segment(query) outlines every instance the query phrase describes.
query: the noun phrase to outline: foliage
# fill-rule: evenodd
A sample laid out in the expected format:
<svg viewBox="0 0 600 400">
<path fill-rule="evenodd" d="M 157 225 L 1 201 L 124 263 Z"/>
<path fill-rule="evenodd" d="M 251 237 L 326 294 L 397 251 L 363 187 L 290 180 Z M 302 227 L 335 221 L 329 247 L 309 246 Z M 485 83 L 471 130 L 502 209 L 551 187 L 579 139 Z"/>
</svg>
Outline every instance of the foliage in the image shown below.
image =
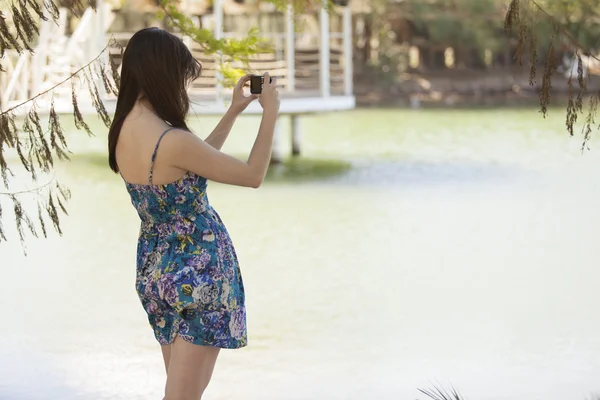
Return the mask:
<svg viewBox="0 0 600 400">
<path fill-rule="evenodd" d="M 66 79 L 49 89 L 37 94 L 24 102 L 0 113 L 0 163 L 2 180 L 6 191 L 0 193 L 11 201 L 20 240 L 24 243 L 26 229 L 37 238 L 41 234 L 47 236 L 46 220 L 50 219 L 53 227 L 60 234 L 60 213 L 67 213 L 65 205 L 70 197 L 70 192 L 53 178 L 31 190 L 10 191 L 11 179 L 16 176 L 6 160 L 5 151 L 15 152 L 18 156 L 21 168 L 28 172 L 33 182 L 37 184 L 41 174 L 52 173 L 56 157 L 60 160 L 68 159 L 70 153 L 52 95 L 53 89 L 70 81 L 72 88 L 73 116 L 77 127 L 91 133 L 79 110 L 76 86 L 87 85 L 92 102 L 105 123 L 109 123 L 110 119 L 102 102 L 98 85 L 102 81 L 105 90 L 115 93 L 118 85 L 118 75 L 115 69 L 105 65 L 105 55 L 111 42 L 98 56 L 76 71 Z M 41 21 L 57 23 L 59 18 L 59 10 L 56 4 L 49 0 L 44 1 L 41 5 L 35 0 L 20 0 L 9 5 L 9 16 L 0 11 L 0 59 L 4 58 L 7 51 L 13 51 L 20 55 L 35 52 L 32 44 L 38 35 Z M 37 202 L 36 218 L 31 217 L 26 211 L 20 197 L 26 194 L 34 195 Z M 39 115 L 37 101 L 45 99 L 49 94 L 51 98 L 47 122 Z M 77 15 L 81 15 L 84 5 L 80 2 L 69 2 L 70 11 Z M 0 242 L 7 239 L 2 224 L 2 211 L 0 203 Z M 96 7 L 95 0 L 88 3 L 90 7 Z M 22 115 L 22 121 L 17 122 L 17 114 Z M 33 219 L 38 221 L 37 227 Z"/>
<path fill-rule="evenodd" d="M 536 0 L 512 0 L 505 17 L 505 29 L 517 35 L 518 40 L 516 57 L 521 65 L 525 56 L 529 56 L 529 67 L 530 85 L 533 86 L 539 74 L 537 70 L 538 60 L 538 47 L 542 30 L 536 29 L 540 20 L 551 27 L 551 33 L 547 48 L 544 64 L 540 94 L 540 105 L 543 116 L 547 116 L 547 108 L 551 95 L 552 80 L 560 59 L 558 55 L 558 47 L 565 43 L 574 51 L 574 58 L 577 62 L 577 72 L 576 76 L 571 75 L 569 79 L 570 90 L 566 115 L 566 127 L 572 137 L 574 133 L 574 126 L 580 115 L 584 114 L 584 98 L 589 97 L 588 109 L 583 128 L 583 140 L 582 149 L 586 148 L 596 121 L 595 119 L 600 99 L 600 92 L 588 93 L 587 84 L 589 77 L 584 75 L 584 62 L 582 56 L 593 54 L 595 50 L 583 44 L 565 27 L 564 19 L 572 17 L 563 16 L 558 18 L 551 14 Z M 582 6 L 587 7 L 596 0 L 586 0 Z M 583 8 L 578 12 L 583 13 L 587 8 Z"/>
<path fill-rule="evenodd" d="M 388 0 L 373 0 L 369 2 L 370 12 L 363 16 L 364 22 L 364 27 L 355 46 L 362 52 L 363 63 L 362 64 L 362 72 L 363 76 L 373 80 L 374 84 L 380 87 L 389 87 L 395 83 L 398 79 L 398 72 L 405 69 L 406 60 L 405 53 L 395 50 L 396 37 L 389 17 L 389 4 Z"/>
<path fill-rule="evenodd" d="M 280 11 L 284 11 L 290 4 L 295 12 L 295 13 L 299 14 L 317 10 L 324 6 L 327 11 L 331 11 L 335 5 L 335 0 L 268 0 L 266 1 L 272 4 Z"/>
<path fill-rule="evenodd" d="M 178 10 L 176 5 L 169 0 L 161 0 L 161 11 L 158 17 L 161 19 L 167 17 L 170 24 L 175 27 L 199 45 L 206 54 L 211 54 L 220 53 L 226 58 L 242 60 L 246 60 L 252 55 L 267 48 L 267 42 L 261 39 L 257 28 L 251 29 L 243 40 L 227 39 L 217 39 L 211 30 L 198 28 L 192 19 L 188 17 Z"/>
<path fill-rule="evenodd" d="M 461 396 L 459 392 L 454 388 L 452 388 L 449 393 L 447 390 L 440 387 L 435 386 L 431 389 L 419 389 L 419 391 L 427 396 L 433 400 L 463 400 L 463 396 Z"/>
<path fill-rule="evenodd" d="M 462 395 L 453 387 L 449 391 L 443 388 L 434 385 L 432 389 L 417 389 L 422 393 L 432 400 L 465 400 L 465 397 Z M 591 400 L 600 400 L 600 397 L 597 395 L 593 395 Z"/>
<path fill-rule="evenodd" d="M 473 48 L 482 51 L 486 49 L 494 51 L 506 45 L 506 40 L 499 33 L 503 29 L 500 17 L 501 9 L 506 3 L 505 1 L 491 0 L 457 0 L 450 2 L 427 2 L 411 0 L 406 3 L 405 8 L 409 9 L 417 26 L 428 34 L 430 40 L 434 42 L 457 48 Z"/>
<path fill-rule="evenodd" d="M 600 0 L 580 0 L 576 1 L 568 0 L 536 0 L 537 6 L 532 3 L 528 6 L 533 7 L 533 12 L 542 12 L 543 9 L 547 16 L 538 21 L 538 26 L 546 31 L 540 33 L 540 37 L 544 34 L 548 35 L 551 31 L 554 24 L 557 24 L 585 49 L 598 51 L 600 46 Z M 550 24 L 548 17 L 550 14 L 552 16 Z"/>
<path fill-rule="evenodd" d="M 231 62 L 239 61 L 246 65 L 252 55 L 271 50 L 268 42 L 260 38 L 258 28 L 252 28 L 247 34 L 245 38 L 238 40 L 228 38 L 222 39 L 217 39 L 212 31 L 208 29 L 199 28 L 192 19 L 178 10 L 177 6 L 169 0 L 161 0 L 161 9 L 158 14 L 159 19 L 166 17 L 171 26 L 182 32 L 194 42 L 197 43 L 205 54 L 219 56 L 219 71 L 221 75 L 223 84 L 227 87 L 232 87 L 245 72 L 241 69 L 232 67 Z"/>
</svg>

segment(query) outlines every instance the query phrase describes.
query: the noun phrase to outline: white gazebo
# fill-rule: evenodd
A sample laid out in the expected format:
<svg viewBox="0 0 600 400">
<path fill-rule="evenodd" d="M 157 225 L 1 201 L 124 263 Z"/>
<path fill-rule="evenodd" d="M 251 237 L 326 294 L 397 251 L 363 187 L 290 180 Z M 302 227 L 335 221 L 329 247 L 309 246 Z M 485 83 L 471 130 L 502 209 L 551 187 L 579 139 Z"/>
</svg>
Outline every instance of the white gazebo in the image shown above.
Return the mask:
<svg viewBox="0 0 600 400">
<path fill-rule="evenodd" d="M 356 107 L 353 93 L 352 18 L 350 6 L 336 6 L 329 12 L 323 8 L 295 17 L 291 5 L 283 14 L 265 4 L 258 5 L 256 1 L 212 0 L 212 11 L 199 13 L 198 9 L 205 7 L 204 0 L 186 0 L 180 4 L 189 16 L 196 13 L 195 22 L 205 28 L 211 29 L 217 38 L 242 37 L 251 26 L 259 26 L 261 36 L 272 43 L 273 52 L 259 54 L 251 59 L 249 72 L 259 74 L 267 71 L 278 78 L 281 88 L 281 114 L 291 116 L 293 153 L 299 154 L 299 119 L 302 114 L 347 110 Z M 108 38 L 113 37 L 125 46 L 133 33 L 111 29 L 116 14 L 101 0 L 97 0 L 97 12 L 87 9 L 70 35 L 66 33 L 66 10 L 62 10 L 59 25 L 48 22 L 42 23 L 39 40 L 33 55 L 26 53 L 20 56 L 13 53 L 1 60 L 3 67 L 9 72 L 0 74 L 0 107 L 5 110 L 51 87 L 94 58 L 106 45 Z M 183 37 L 195 56 L 203 63 L 203 74 L 190 88 L 190 96 L 197 105 L 193 110 L 199 114 L 220 115 L 226 110 L 230 91 L 222 88 L 218 72 L 219 56 L 203 54 L 199 45 Z M 64 84 L 53 92 L 56 112 L 72 113 L 71 85 Z M 86 99 L 85 88 L 81 88 L 80 107 L 83 113 L 95 113 L 91 101 Z M 115 98 L 103 92 L 102 96 L 109 112 L 114 109 Z M 50 97 L 46 96 L 37 100 L 38 111 L 49 106 Z M 245 113 L 256 114 L 261 112 L 259 104 L 251 104 Z M 272 22 L 271 27 L 260 29 L 260 21 L 265 17 Z M 276 141 L 273 159 L 280 159 L 280 152 Z M 302 22 L 300 29 L 295 29 L 294 17 Z M 118 52 L 110 55 L 116 63 L 120 61 Z M 239 3 L 255 3 L 255 7 L 244 5 Z"/>
</svg>

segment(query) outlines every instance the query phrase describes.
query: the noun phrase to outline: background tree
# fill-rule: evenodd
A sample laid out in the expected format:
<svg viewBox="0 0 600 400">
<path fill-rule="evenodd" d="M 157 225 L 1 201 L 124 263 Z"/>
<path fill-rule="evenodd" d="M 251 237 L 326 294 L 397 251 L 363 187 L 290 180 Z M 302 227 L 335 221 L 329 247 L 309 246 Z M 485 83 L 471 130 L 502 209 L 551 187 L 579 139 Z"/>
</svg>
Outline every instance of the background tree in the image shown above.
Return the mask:
<svg viewBox="0 0 600 400">
<path fill-rule="evenodd" d="M 501 0 L 480 0 L 420 1 L 412 0 L 407 2 L 405 6 L 418 27 L 426 34 L 429 40 L 443 46 L 455 49 L 456 64 L 478 65 L 482 67 L 486 64 L 484 59 L 486 51 L 495 52 L 509 45 L 506 35 L 502 35 L 504 10 L 506 10 L 506 2 Z"/>
</svg>

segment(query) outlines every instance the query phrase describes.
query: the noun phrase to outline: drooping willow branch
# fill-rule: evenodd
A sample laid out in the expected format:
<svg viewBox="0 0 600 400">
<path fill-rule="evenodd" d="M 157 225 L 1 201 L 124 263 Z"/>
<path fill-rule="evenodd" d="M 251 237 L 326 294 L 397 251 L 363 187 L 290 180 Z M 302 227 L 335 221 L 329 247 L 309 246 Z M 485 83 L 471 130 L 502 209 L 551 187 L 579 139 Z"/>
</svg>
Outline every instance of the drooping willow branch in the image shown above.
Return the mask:
<svg viewBox="0 0 600 400">
<path fill-rule="evenodd" d="M 560 29 L 561 33 L 569 40 L 572 45 L 582 51 L 586 52 L 592 58 L 600 62 L 600 58 L 590 52 L 575 38 L 573 36 L 567 29 Z M 560 23 L 554 16 L 549 13 L 541 6 L 534 0 L 530 0 L 533 6 L 540 12 L 557 27 L 560 27 Z"/>
<path fill-rule="evenodd" d="M 65 205 L 70 197 L 70 191 L 53 178 L 48 182 L 30 189 L 10 191 L 11 179 L 16 176 L 5 156 L 5 150 L 11 150 L 17 155 L 21 165 L 35 184 L 38 180 L 40 171 L 46 174 L 51 173 L 55 165 L 55 157 L 61 160 L 68 160 L 70 152 L 59 115 L 56 110 L 54 92 L 57 88 L 70 82 L 74 122 L 77 129 L 92 133 L 81 112 L 78 102 L 78 89 L 86 86 L 94 109 L 106 125 L 110 125 L 110 118 L 100 95 L 98 84 L 103 85 L 106 91 L 116 95 L 119 82 L 117 67 L 110 59 L 106 66 L 103 59 L 111 47 L 121 47 L 115 40 L 111 39 L 98 55 L 64 79 L 45 90 L 5 110 L 0 110 L 0 173 L 5 190 L 0 191 L 0 199 L 5 198 L 11 202 L 18 234 L 24 250 L 25 232 L 29 231 L 34 237 L 47 236 L 46 218 L 50 220 L 56 232 L 62 234 L 59 215 L 68 213 Z M 20 55 L 25 51 L 32 51 L 29 41 L 38 30 L 28 32 L 24 26 L 32 23 L 23 19 L 23 12 L 13 10 L 12 14 L 15 21 L 13 32 L 4 28 L 6 24 L 4 18 L 0 22 L 0 44 L 2 44 L 2 58 L 6 49 L 13 49 Z M 27 194 L 35 196 L 37 203 L 37 218 L 31 218 L 19 197 Z M 49 110 L 42 116 L 37 103 L 46 96 L 50 97 Z M 8 240 L 3 225 L 2 203 L 0 206 L 0 242 Z M 78 1 L 68 5 L 82 11 L 83 4 Z M 17 4 L 23 8 L 30 6 L 29 0 L 23 0 Z M 54 3 L 48 0 L 45 6 L 47 10 L 52 10 Z M 50 14 L 57 22 L 58 10 Z M 48 20 L 42 12 L 40 20 Z M 15 17 L 18 12 L 21 17 Z"/>
<path fill-rule="evenodd" d="M 32 189 L 17 191 L 8 192 L 4 192 L 0 191 L 0 195 L 11 196 L 15 196 L 25 194 L 34 194 L 42 191 L 46 189 L 51 185 L 56 182 L 56 178 L 52 178 L 46 183 L 42 185 L 40 185 Z"/>
<path fill-rule="evenodd" d="M 572 69 L 568 80 L 569 88 L 569 94 L 566 112 L 566 128 L 570 135 L 574 136 L 574 127 L 577 122 L 579 114 L 584 114 L 583 100 L 585 96 L 590 95 L 588 114 L 583 127 L 583 137 L 582 150 L 587 148 L 595 122 L 595 118 L 600 100 L 600 92 L 588 93 L 587 88 L 587 82 L 590 76 L 584 74 L 584 63 L 582 55 L 600 62 L 599 58 L 593 55 L 591 49 L 587 49 L 573 37 L 571 33 L 553 16 L 548 12 L 535 0 L 511 0 L 505 19 L 505 29 L 510 32 L 516 32 L 517 40 L 516 57 L 519 65 L 522 65 L 525 54 L 529 54 L 529 84 L 534 87 L 537 74 L 538 46 L 540 42 L 536 28 L 536 17 L 540 14 L 552 25 L 553 31 L 548 48 L 545 60 L 540 91 L 540 106 L 543 116 L 546 117 L 551 96 L 552 81 L 558 65 L 558 55 L 556 51 L 557 39 L 566 38 L 574 49 L 574 59 L 577 63 L 577 81 L 578 87 L 577 94 L 575 94 Z"/>
<path fill-rule="evenodd" d="M 25 50 L 33 53 L 34 49 L 31 46 L 32 41 L 39 35 L 39 21 L 49 21 L 49 16 L 53 23 L 57 23 L 60 17 L 60 11 L 56 4 L 51 0 L 43 0 L 41 6 L 39 0 L 20 0 L 16 2 L 6 2 L 8 10 L 11 16 L 11 25 L 4 14 L 0 9 L 0 59 L 3 58 L 6 50 L 15 50 L 20 54 Z M 81 0 L 68 0 L 66 5 L 69 11 L 75 15 L 80 16 L 84 7 Z M 95 10 L 96 8 L 96 0 L 90 0 L 87 4 Z"/>
</svg>

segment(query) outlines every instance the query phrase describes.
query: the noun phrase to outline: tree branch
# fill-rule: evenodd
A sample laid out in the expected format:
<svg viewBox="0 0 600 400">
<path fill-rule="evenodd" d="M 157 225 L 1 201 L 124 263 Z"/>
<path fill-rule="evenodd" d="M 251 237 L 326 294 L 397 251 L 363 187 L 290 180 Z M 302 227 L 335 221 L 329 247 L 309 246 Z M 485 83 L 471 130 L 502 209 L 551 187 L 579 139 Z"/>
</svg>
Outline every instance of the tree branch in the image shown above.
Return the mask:
<svg viewBox="0 0 600 400">
<path fill-rule="evenodd" d="M 555 17 L 546 11 L 543 7 L 538 4 L 536 0 L 530 0 L 532 4 L 550 20 L 554 24 L 558 27 L 562 25 Z M 584 46 L 576 39 L 573 36 L 570 32 L 563 28 L 562 27 L 561 32 L 564 36 L 568 38 L 572 45 L 576 47 L 581 50 L 586 50 Z M 590 57 L 600 62 L 600 58 L 588 51 Z"/>
<path fill-rule="evenodd" d="M 50 181 L 33 189 L 24 190 L 20 191 L 12 192 L 4 192 L 0 191 L 0 195 L 2 195 L 10 197 L 23 194 L 28 194 L 37 193 L 49 186 L 53 183 L 56 182 L 56 178 L 54 176 Z"/>
<path fill-rule="evenodd" d="M 110 39 L 106 46 L 102 50 L 96 57 L 73 73 L 71 75 L 45 91 L 41 92 L 25 101 L 14 106 L 7 110 L 1 112 L 0 117 L 6 115 L 20 107 L 35 100 L 40 97 L 52 91 L 63 84 L 69 81 L 74 77 L 87 68 L 99 59 L 104 54 L 114 41 L 114 39 Z"/>
</svg>

